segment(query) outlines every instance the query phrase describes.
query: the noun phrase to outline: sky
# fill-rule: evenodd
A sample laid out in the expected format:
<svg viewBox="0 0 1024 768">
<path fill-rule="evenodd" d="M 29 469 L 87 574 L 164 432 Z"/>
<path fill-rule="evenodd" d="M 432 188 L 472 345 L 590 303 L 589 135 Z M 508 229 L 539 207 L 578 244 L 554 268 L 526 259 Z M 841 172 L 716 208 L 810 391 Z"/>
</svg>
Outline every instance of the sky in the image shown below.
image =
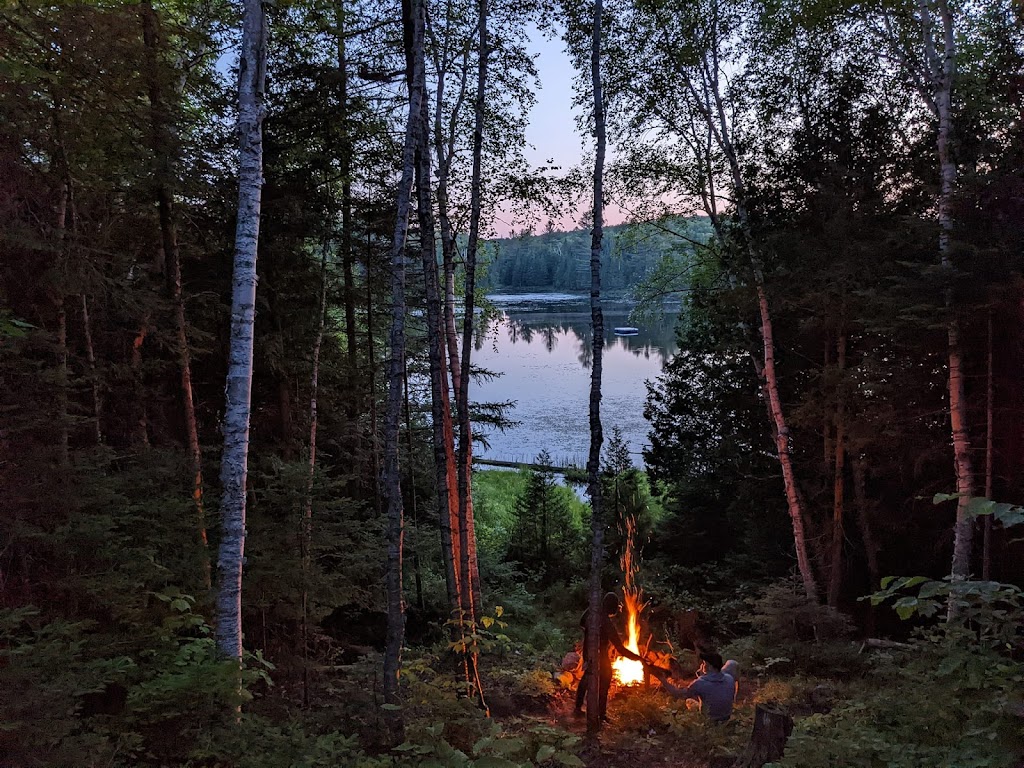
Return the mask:
<svg viewBox="0 0 1024 768">
<path fill-rule="evenodd" d="M 550 159 L 566 170 L 580 163 L 587 152 L 592 152 L 593 137 L 587 136 L 584 148 L 584 138 L 577 131 L 576 118 L 579 110 L 573 107 L 573 82 L 575 70 L 561 40 L 549 38 L 533 27 L 530 31 L 531 42 L 528 48 L 536 57 L 536 65 L 541 85 L 536 94 L 537 101 L 530 113 L 526 136 L 528 145 L 525 149 L 525 157 L 534 167 L 546 165 Z M 495 232 L 500 238 L 509 236 L 513 228 L 522 229 L 523 222 L 513 222 L 507 213 L 499 211 L 493 223 Z M 624 212 L 613 206 L 607 206 L 605 213 L 605 224 L 621 223 L 625 218 Z M 578 213 L 555 221 L 556 228 L 568 231 L 578 229 Z M 537 221 L 537 229 L 542 230 L 546 221 Z M 589 207 L 589 200 L 583 204 Z"/>
</svg>

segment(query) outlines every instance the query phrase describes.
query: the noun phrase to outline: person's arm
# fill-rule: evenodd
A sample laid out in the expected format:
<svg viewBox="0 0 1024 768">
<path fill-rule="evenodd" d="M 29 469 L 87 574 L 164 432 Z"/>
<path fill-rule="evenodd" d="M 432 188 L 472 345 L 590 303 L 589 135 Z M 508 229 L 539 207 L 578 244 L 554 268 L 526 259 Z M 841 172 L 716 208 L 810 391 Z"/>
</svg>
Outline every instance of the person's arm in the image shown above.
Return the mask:
<svg viewBox="0 0 1024 768">
<path fill-rule="evenodd" d="M 643 661 L 642 657 L 625 647 L 614 625 L 609 618 L 605 617 L 606 624 L 605 628 L 611 643 L 619 654 L 635 661 Z"/>
<path fill-rule="evenodd" d="M 697 698 L 699 697 L 686 686 L 680 687 L 668 682 L 667 678 L 658 677 L 663 689 L 668 693 L 675 697 L 683 699 Z"/>
</svg>

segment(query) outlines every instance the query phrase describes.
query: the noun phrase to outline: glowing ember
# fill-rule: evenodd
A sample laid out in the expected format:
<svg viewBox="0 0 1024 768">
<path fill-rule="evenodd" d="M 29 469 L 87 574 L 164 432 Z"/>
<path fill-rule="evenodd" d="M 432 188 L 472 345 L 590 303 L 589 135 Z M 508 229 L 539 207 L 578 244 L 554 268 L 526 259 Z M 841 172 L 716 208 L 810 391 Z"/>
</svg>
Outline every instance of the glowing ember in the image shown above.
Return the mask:
<svg viewBox="0 0 1024 768">
<path fill-rule="evenodd" d="M 639 590 L 627 589 L 624 595 L 628 621 L 627 630 L 627 637 L 624 642 L 625 646 L 630 650 L 639 654 L 639 614 L 642 607 L 640 600 Z M 619 655 L 613 662 L 613 671 L 616 682 L 621 685 L 636 685 L 641 683 L 645 677 L 642 662 L 632 660 Z"/>
</svg>

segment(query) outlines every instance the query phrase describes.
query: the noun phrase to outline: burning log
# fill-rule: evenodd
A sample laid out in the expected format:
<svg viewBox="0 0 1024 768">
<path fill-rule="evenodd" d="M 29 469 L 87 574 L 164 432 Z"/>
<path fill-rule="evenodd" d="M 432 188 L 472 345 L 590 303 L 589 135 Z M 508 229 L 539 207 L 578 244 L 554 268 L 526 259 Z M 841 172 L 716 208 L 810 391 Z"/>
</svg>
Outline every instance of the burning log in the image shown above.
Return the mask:
<svg viewBox="0 0 1024 768">
<path fill-rule="evenodd" d="M 627 613 L 627 636 L 624 642 L 625 647 L 634 653 L 640 655 L 639 643 L 640 627 L 639 616 L 643 607 L 639 589 L 628 587 L 624 591 L 624 600 Z M 643 662 L 630 659 L 619 655 L 613 662 L 613 671 L 615 679 L 620 685 L 637 685 L 644 681 L 644 667 Z"/>
</svg>

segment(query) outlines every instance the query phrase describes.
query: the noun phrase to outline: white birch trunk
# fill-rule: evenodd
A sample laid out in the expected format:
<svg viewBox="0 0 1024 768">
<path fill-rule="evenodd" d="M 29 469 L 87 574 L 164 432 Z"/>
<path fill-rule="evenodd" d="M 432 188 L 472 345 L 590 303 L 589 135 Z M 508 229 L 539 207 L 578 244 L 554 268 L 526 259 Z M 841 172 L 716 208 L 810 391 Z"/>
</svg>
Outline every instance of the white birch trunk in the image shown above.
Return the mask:
<svg viewBox="0 0 1024 768">
<path fill-rule="evenodd" d="M 216 602 L 216 644 L 222 657 L 242 660 L 242 625 L 241 602 L 245 530 L 247 469 L 253 354 L 253 337 L 257 276 L 256 267 L 260 220 L 262 181 L 262 124 L 264 117 L 264 93 L 267 33 L 266 17 L 261 0 L 244 0 L 243 30 L 240 55 L 238 128 L 240 137 L 239 199 L 234 252 L 231 325 L 223 433 L 224 437 L 221 472 L 222 494 L 222 532 L 218 560 L 219 581 Z"/>
<path fill-rule="evenodd" d="M 423 0 L 411 0 L 407 22 L 411 30 L 411 50 L 407 52 L 410 68 L 408 80 L 409 96 L 409 111 L 403 147 L 401 179 L 397 194 L 397 212 L 390 256 L 392 275 L 392 320 L 389 341 L 388 389 L 384 419 L 382 484 L 387 506 L 387 571 L 386 575 L 387 627 L 384 663 L 384 694 L 387 703 L 398 704 L 399 673 L 404 632 L 404 604 L 402 588 L 402 572 L 404 533 L 404 511 L 401 490 L 399 455 L 399 430 L 403 397 L 403 367 L 405 352 L 405 323 L 406 243 L 415 167 L 415 152 L 421 141 L 423 100 L 422 75 L 424 63 L 424 15 Z M 392 738 L 400 738 L 401 719 L 392 715 Z"/>
<path fill-rule="evenodd" d="M 936 50 L 929 0 L 920 0 L 919 4 L 925 39 L 925 55 L 934 89 L 935 109 L 938 119 L 937 149 L 940 168 L 941 187 L 937 202 L 939 226 L 939 250 L 942 267 L 951 268 L 950 255 L 951 237 L 953 228 L 952 205 L 957 173 L 951 150 L 953 123 L 951 99 L 956 52 L 952 13 L 946 0 L 936 0 L 941 27 L 942 53 Z M 951 573 L 954 579 L 967 579 L 970 575 L 973 529 L 973 522 L 968 512 L 968 504 L 973 492 L 973 477 L 970 442 L 968 433 L 962 353 L 959 326 L 950 292 L 945 299 L 951 314 L 948 330 L 949 382 L 949 403 L 958 499 Z"/>
</svg>

